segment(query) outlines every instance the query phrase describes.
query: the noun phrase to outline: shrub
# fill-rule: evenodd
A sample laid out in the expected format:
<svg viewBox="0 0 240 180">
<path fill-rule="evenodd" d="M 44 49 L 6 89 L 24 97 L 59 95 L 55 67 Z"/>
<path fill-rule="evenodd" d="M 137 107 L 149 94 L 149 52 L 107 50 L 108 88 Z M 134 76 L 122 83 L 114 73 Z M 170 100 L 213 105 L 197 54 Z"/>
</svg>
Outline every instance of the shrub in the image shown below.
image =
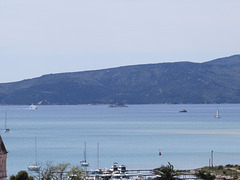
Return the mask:
<svg viewBox="0 0 240 180">
<path fill-rule="evenodd" d="M 204 180 L 214 180 L 216 177 L 215 176 L 210 174 L 210 173 L 203 170 L 199 170 L 196 174 L 196 176 Z"/>
</svg>

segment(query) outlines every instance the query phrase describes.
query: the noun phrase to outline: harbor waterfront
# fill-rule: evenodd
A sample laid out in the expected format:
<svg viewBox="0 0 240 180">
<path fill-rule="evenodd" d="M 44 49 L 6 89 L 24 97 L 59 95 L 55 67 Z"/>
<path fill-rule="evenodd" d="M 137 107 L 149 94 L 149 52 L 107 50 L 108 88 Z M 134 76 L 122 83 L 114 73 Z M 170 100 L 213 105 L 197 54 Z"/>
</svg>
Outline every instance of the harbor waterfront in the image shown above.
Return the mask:
<svg viewBox="0 0 240 180">
<path fill-rule="evenodd" d="M 240 104 L 164 104 L 158 105 L 128 105 L 128 107 L 117 107 L 111 108 L 107 105 L 84 105 L 38 106 L 37 109 L 30 109 L 29 106 L 0 106 L 1 131 L 1 135 L 8 152 L 7 164 L 8 176 L 15 174 L 21 170 L 27 170 L 27 167 L 35 164 L 35 158 L 38 163 L 49 161 L 56 163 L 66 162 L 75 165 L 79 165 L 85 159 L 89 163 L 88 170 L 100 168 L 104 169 L 111 166 L 115 162 L 121 165 L 125 165 L 129 169 L 152 169 L 171 163 L 175 169 L 192 169 L 210 165 L 208 164 L 213 151 L 213 165 L 239 164 L 240 160 Z M 216 111 L 219 110 L 221 118 L 216 118 Z M 3 132 L 6 125 L 10 132 L 6 133 Z M 188 111 L 184 113 L 179 113 L 184 109 Z M 37 141 L 37 146 L 35 146 L 35 138 Z M 7 111 L 7 121 L 5 118 Z"/>
</svg>

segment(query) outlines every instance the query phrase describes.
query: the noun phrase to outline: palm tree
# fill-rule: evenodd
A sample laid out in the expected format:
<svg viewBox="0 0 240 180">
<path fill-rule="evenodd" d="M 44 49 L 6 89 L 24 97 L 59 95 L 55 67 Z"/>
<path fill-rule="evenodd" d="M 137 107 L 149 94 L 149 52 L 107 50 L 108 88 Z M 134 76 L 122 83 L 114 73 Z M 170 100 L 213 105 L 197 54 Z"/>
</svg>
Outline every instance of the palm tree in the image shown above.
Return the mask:
<svg viewBox="0 0 240 180">
<path fill-rule="evenodd" d="M 171 165 L 168 161 L 168 165 L 167 166 L 163 166 L 163 165 L 159 168 L 154 169 L 153 172 L 156 175 L 158 176 L 154 179 L 156 180 L 178 180 L 180 179 L 175 176 L 177 175 L 174 169 L 173 165 Z"/>
</svg>

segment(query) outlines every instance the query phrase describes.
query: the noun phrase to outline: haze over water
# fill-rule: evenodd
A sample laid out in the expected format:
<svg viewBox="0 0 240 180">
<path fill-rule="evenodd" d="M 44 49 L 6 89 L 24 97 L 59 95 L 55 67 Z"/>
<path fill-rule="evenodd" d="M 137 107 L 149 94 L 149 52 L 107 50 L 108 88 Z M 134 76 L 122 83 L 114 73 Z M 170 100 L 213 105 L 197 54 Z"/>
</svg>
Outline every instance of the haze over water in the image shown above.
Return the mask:
<svg viewBox="0 0 240 180">
<path fill-rule="evenodd" d="M 27 170 L 27 166 L 32 165 L 35 161 L 35 136 L 37 139 L 37 150 L 38 162 L 52 161 L 54 163 L 68 162 L 74 165 L 80 165 L 80 161 L 83 161 L 84 141 L 87 145 L 87 160 L 90 164 L 89 170 L 97 168 L 97 143 L 99 143 L 100 168 L 108 168 L 115 162 L 126 165 L 128 169 L 151 169 L 166 165 L 169 161 L 177 169 L 192 169 L 208 165 L 211 151 L 214 150 L 214 165 L 238 164 L 240 160 L 240 104 L 225 104 L 217 105 L 213 105 L 130 105 L 126 108 L 110 108 L 106 105 L 47 106 L 38 106 L 38 110 L 31 110 L 26 106 L 0 106 L 1 131 L 4 129 L 4 122 L 6 111 L 8 115 L 7 120 L 7 126 L 10 130 L 10 133 L 1 133 L 4 142 L 6 147 L 9 152 L 7 161 L 8 171 L 8 175 L 15 174 L 21 170 Z M 221 118 L 215 118 L 217 108 L 220 110 Z M 185 108 L 189 111 L 186 113 L 178 113 Z M 160 149 L 162 153 L 161 157 L 158 154 Z"/>
</svg>

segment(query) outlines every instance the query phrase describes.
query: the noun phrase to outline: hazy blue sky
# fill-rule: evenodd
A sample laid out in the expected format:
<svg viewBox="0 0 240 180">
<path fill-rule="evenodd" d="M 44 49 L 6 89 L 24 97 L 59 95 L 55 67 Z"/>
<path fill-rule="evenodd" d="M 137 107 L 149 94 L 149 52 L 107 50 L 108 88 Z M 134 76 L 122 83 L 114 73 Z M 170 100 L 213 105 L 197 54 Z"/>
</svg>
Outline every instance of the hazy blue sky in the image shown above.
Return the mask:
<svg viewBox="0 0 240 180">
<path fill-rule="evenodd" d="M 1 63 L 0 78 L 0 82 L 8 82 L 21 80 L 35 77 L 51 73 L 68 72 L 99 69 L 119 66 L 141 64 L 165 62 L 182 61 L 202 62 L 222 57 L 240 53 L 240 0 L 0 0 L 0 57 Z"/>
</svg>

